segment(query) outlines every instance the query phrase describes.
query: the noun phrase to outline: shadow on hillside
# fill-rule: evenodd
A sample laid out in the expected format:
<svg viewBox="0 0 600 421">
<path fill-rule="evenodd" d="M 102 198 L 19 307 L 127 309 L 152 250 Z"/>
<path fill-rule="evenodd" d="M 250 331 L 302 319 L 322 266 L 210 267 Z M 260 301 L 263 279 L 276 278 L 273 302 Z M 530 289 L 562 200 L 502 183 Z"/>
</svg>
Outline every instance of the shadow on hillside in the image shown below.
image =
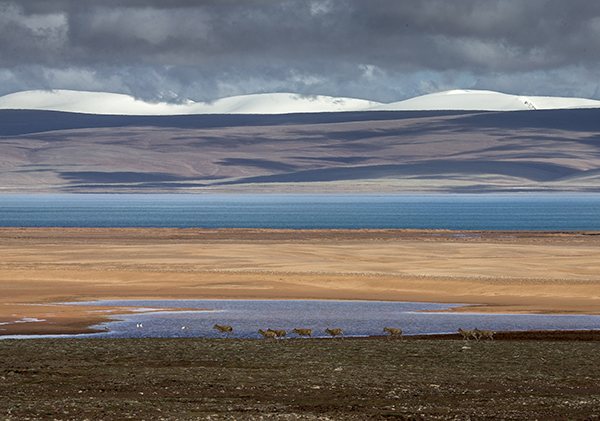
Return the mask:
<svg viewBox="0 0 600 421">
<path fill-rule="evenodd" d="M 380 165 L 334 168 L 300 171 L 289 173 L 250 177 L 216 184 L 272 183 L 301 182 L 323 182 L 345 180 L 397 178 L 411 177 L 432 179 L 439 178 L 445 178 L 450 174 L 472 175 L 493 174 L 521 178 L 537 182 L 547 182 L 574 175 L 581 172 L 572 168 L 553 164 L 534 162 L 475 161 L 430 161 L 425 163 L 415 164 Z"/>
<path fill-rule="evenodd" d="M 191 129 L 199 129 L 227 127 L 322 124 L 369 121 L 416 119 L 451 116 L 455 117 L 449 123 L 454 129 L 477 130 L 484 128 L 499 128 L 516 129 L 525 128 L 556 129 L 583 132 L 600 132 L 600 109 L 574 109 L 572 110 L 553 110 L 493 112 L 441 111 L 373 111 L 351 112 L 311 113 L 268 115 L 219 114 L 209 115 L 147 116 L 129 116 L 84 114 L 49 111 L 21 110 L 0 110 L 0 136 L 11 136 L 60 130 L 94 128 L 140 127 L 153 127 Z M 428 124 L 421 126 L 423 131 L 433 130 Z"/>
</svg>

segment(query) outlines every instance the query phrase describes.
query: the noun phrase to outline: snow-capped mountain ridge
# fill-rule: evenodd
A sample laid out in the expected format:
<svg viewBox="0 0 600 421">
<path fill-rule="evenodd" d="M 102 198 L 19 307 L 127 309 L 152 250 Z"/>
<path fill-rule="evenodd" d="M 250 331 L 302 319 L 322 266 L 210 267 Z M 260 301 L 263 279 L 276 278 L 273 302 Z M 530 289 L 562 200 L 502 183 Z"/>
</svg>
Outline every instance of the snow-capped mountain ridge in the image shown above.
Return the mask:
<svg viewBox="0 0 600 421">
<path fill-rule="evenodd" d="M 478 90 L 453 90 L 425 95 L 394 103 L 384 104 L 371 108 L 373 110 L 444 110 L 489 111 L 508 111 L 554 109 L 591 108 L 600 108 L 600 101 L 580 98 L 533 96 L 522 96 L 506 94 L 492 91 Z"/>
<path fill-rule="evenodd" d="M 309 96 L 287 93 L 256 94 L 228 97 L 209 102 L 186 101 L 178 104 L 164 102 L 156 103 L 146 102 L 124 94 L 63 90 L 41 91 L 43 90 L 18 92 L 0 97 L 0 109 L 13 109 L 46 110 L 93 114 L 132 115 L 176 115 L 199 114 L 276 114 L 383 110 L 388 111 L 446 110 L 485 111 L 504 111 L 583 108 L 600 108 L 600 101 L 580 98 L 573 98 L 511 95 L 492 91 L 474 90 L 454 90 L 425 95 L 402 101 L 386 104 L 361 99 L 325 96 L 321 95 Z"/>
<path fill-rule="evenodd" d="M 296 94 L 280 93 L 247 95 L 224 98 L 209 102 L 186 101 L 182 103 L 172 103 L 162 102 L 156 103 L 146 102 L 127 95 L 110 93 L 61 90 L 51 91 L 24 91 L 0 97 L 0 109 L 20 109 L 43 110 L 96 114 L 131 115 L 179 115 L 202 114 L 274 114 L 316 112 L 361 111 L 381 104 L 375 102 L 350 98 L 339 98 L 324 96 L 303 96 Z"/>
</svg>

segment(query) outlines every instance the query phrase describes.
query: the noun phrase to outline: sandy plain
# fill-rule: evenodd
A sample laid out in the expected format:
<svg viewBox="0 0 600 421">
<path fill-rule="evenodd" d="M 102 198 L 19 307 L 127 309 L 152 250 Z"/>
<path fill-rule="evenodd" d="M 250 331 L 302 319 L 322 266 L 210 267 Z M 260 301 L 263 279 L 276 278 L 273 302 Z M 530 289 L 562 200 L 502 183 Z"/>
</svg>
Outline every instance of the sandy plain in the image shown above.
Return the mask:
<svg viewBox="0 0 600 421">
<path fill-rule="evenodd" d="M 182 229 L 0 228 L 0 334 L 72 333 L 89 331 L 89 327 L 133 309 L 70 306 L 57 303 L 103 299 L 163 298 L 176 299 L 324 299 L 413 301 L 466 304 L 453 311 L 585 314 L 600 314 L 600 232 L 501 232 L 402 230 L 318 230 Z"/>
</svg>

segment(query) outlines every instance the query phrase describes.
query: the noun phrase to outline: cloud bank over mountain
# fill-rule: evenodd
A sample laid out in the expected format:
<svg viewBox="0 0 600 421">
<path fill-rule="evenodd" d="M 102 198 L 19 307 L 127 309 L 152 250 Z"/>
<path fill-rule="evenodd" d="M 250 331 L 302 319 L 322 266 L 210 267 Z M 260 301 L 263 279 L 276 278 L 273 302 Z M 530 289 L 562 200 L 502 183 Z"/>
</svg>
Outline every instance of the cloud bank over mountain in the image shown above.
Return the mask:
<svg viewBox="0 0 600 421">
<path fill-rule="evenodd" d="M 386 103 L 395 102 L 426 94 L 455 89 L 489 90 L 529 96 L 555 96 L 600 99 L 600 2 L 584 0 L 494 0 L 490 1 L 400 0 L 272 0 L 0 0 L 0 95 L 29 90 L 56 89 L 121 93 L 152 102 L 209 101 L 232 96 L 273 92 L 357 98 Z"/>
</svg>

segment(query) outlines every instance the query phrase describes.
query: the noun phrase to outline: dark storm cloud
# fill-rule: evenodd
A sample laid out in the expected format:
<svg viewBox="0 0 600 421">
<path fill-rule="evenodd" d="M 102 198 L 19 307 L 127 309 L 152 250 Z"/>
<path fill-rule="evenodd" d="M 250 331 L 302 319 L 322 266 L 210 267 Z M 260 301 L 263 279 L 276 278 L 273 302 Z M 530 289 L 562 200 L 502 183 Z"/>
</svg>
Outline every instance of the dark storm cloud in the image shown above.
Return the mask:
<svg viewBox="0 0 600 421">
<path fill-rule="evenodd" d="M 220 0 L 204 1 L 182 0 L 20 0 L 0 2 L 0 79 L 6 85 L 26 85 L 31 68 L 39 68 L 46 83 L 68 85 L 67 80 L 80 89 L 87 83 L 91 90 L 116 90 L 152 98 L 172 94 L 203 99 L 214 96 L 275 90 L 366 97 L 373 99 L 394 100 L 432 90 L 455 87 L 502 88 L 506 91 L 534 90 L 530 94 L 577 94 L 590 97 L 597 88 L 600 53 L 600 2 L 581 0 L 499 0 L 495 1 L 463 0 L 456 2 L 444 0 L 332 0 L 314 1 Z"/>
</svg>

